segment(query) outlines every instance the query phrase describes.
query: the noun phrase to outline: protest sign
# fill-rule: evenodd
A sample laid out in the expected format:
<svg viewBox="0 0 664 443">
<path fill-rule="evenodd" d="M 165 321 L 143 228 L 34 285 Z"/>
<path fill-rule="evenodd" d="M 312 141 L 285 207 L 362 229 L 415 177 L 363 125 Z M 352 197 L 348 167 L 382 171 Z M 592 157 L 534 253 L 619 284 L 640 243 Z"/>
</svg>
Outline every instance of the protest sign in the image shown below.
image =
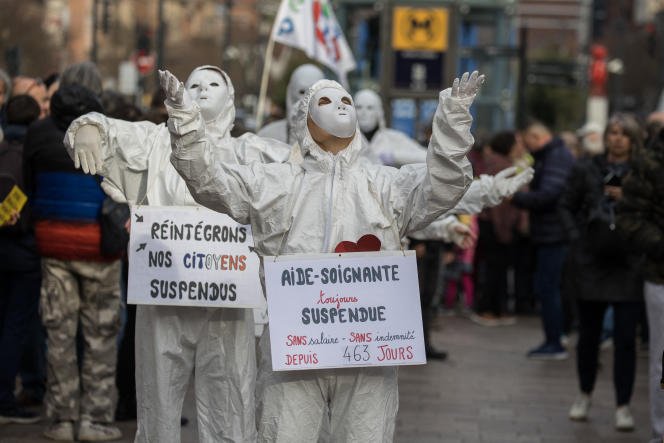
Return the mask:
<svg viewBox="0 0 664 443">
<path fill-rule="evenodd" d="M 254 245 L 250 226 L 240 225 L 227 216 L 201 207 L 183 207 L 133 206 L 132 210 L 129 255 L 128 303 L 137 304 L 243 308 L 264 306 L 264 301 L 259 279 L 259 258 L 249 250 Z"/>
<path fill-rule="evenodd" d="M 11 218 L 12 214 L 16 213 L 16 214 L 20 213 L 27 200 L 26 196 L 18 186 L 14 185 L 4 199 L 0 204 L 0 226 L 2 226 L 8 222 Z"/>
<path fill-rule="evenodd" d="M 273 370 L 291 370 L 369 366 L 413 365 L 426 363 L 423 336 L 416 261 L 413 251 L 401 252 L 374 252 L 360 253 L 306 254 L 263 258 L 268 305 L 272 363 Z"/>
</svg>

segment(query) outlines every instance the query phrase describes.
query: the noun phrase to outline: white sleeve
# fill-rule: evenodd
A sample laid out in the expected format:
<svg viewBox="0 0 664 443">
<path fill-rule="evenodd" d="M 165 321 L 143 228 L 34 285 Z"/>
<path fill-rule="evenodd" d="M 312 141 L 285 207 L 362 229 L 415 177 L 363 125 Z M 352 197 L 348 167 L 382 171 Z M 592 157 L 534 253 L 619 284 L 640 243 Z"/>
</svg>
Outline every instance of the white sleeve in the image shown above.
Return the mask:
<svg viewBox="0 0 664 443">
<path fill-rule="evenodd" d="M 93 112 L 84 115 L 74 120 L 67 130 L 64 141 L 65 145 L 70 157 L 74 158 L 74 142 L 77 131 L 82 125 L 93 125 L 98 127 L 101 137 L 102 168 L 99 174 L 107 175 L 109 167 L 116 155 L 122 156 L 128 167 L 136 171 L 147 170 L 149 151 L 157 136 L 162 126 L 147 121 L 137 122 L 130 122 L 109 118 L 99 113 Z"/>
<path fill-rule="evenodd" d="M 452 242 L 452 236 L 450 230 L 453 225 L 457 222 L 457 218 L 452 215 L 448 215 L 441 218 L 439 218 L 423 229 L 409 234 L 409 237 L 419 240 L 436 240 L 448 243 Z"/>
<path fill-rule="evenodd" d="M 484 175 L 473 181 L 467 191 L 459 202 L 450 212 L 456 214 L 478 214 L 485 208 L 495 206 L 503 200 L 495 192 L 491 192 L 493 186 L 494 176 Z"/>
<path fill-rule="evenodd" d="M 291 171 L 295 166 L 287 163 L 278 163 L 266 164 L 256 161 L 247 165 L 224 158 L 225 153 L 234 152 L 235 140 L 229 137 L 216 141 L 216 147 L 205 136 L 205 125 L 198 106 L 195 102 L 190 109 L 169 110 L 170 117 L 168 122 L 172 148 L 171 163 L 184 179 L 191 194 L 198 203 L 213 210 L 227 214 L 239 223 L 246 224 L 251 223 L 251 215 L 254 208 L 260 208 L 262 204 L 273 204 L 276 198 L 292 188 Z"/>
<path fill-rule="evenodd" d="M 451 98 L 451 88 L 441 92 L 438 107 L 434 118 L 432 136 L 428 148 L 426 165 L 407 165 L 395 171 L 391 168 L 381 168 L 392 175 L 388 192 L 388 205 L 394 213 L 402 236 L 425 227 L 457 204 L 472 181 L 472 168 L 466 156 L 474 141 L 470 131 L 472 117 L 469 110 L 475 96 L 460 98 Z"/>
</svg>

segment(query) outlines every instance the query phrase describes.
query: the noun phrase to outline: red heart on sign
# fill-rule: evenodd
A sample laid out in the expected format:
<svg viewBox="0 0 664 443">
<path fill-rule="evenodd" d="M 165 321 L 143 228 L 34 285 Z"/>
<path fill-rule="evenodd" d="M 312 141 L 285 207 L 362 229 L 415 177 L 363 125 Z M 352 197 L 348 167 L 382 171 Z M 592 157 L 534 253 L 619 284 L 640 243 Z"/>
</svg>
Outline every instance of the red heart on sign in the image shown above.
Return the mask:
<svg viewBox="0 0 664 443">
<path fill-rule="evenodd" d="M 376 236 L 371 234 L 366 234 L 368 235 L 364 235 L 358 239 L 357 243 L 349 241 L 341 241 L 336 247 L 334 252 L 338 253 L 355 252 L 359 252 L 380 251 L 381 246 L 381 242 Z"/>
</svg>

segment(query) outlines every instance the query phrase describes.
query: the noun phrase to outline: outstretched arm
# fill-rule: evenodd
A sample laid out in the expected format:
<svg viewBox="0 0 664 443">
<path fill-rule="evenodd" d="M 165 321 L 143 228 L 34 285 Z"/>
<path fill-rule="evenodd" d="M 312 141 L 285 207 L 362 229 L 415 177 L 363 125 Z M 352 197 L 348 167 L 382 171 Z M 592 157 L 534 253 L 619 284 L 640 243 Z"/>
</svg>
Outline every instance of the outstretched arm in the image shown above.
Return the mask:
<svg viewBox="0 0 664 443">
<path fill-rule="evenodd" d="M 456 205 L 472 182 L 472 168 L 466 156 L 474 141 L 470 131 L 472 119 L 469 111 L 475 97 L 484 81 L 484 76 L 474 72 L 470 75 L 466 72 L 460 79 L 456 79 L 451 87 L 441 92 L 432 127 L 433 131 L 428 150 L 426 168 L 422 165 L 407 165 L 394 172 L 390 185 L 389 205 L 395 213 L 400 231 L 402 235 L 423 228 Z"/>
<path fill-rule="evenodd" d="M 136 171 L 147 170 L 147 161 L 150 147 L 154 142 L 160 127 L 150 122 L 130 122 L 109 118 L 93 111 L 78 118 L 71 124 L 66 133 L 64 143 L 70 156 L 74 161 L 77 168 L 81 168 L 85 173 L 107 175 L 108 169 L 116 157 L 122 157 L 127 166 Z"/>
<path fill-rule="evenodd" d="M 535 171 L 529 167 L 517 173 L 517 167 L 510 167 L 498 172 L 495 176 L 485 175 L 480 175 L 479 179 L 473 181 L 467 191 L 459 202 L 450 212 L 456 214 L 476 214 L 480 212 L 485 208 L 495 206 L 499 204 L 506 198 L 511 196 L 532 180 Z"/>
<path fill-rule="evenodd" d="M 166 104 L 169 111 L 168 127 L 171 134 L 171 142 L 172 150 L 171 161 L 178 172 L 184 179 L 194 199 L 200 204 L 213 210 L 227 214 L 240 223 L 250 223 L 250 217 L 253 205 L 260 206 L 263 191 L 274 188 L 275 183 L 283 183 L 285 177 L 273 168 L 266 168 L 266 165 L 257 161 L 247 165 L 240 164 L 235 155 L 234 145 L 236 141 L 229 137 L 216 140 L 214 147 L 205 135 L 205 124 L 197 104 L 192 101 L 182 83 L 168 71 L 160 71 L 160 81 L 167 94 Z M 278 166 L 290 167 L 284 164 Z"/>
</svg>

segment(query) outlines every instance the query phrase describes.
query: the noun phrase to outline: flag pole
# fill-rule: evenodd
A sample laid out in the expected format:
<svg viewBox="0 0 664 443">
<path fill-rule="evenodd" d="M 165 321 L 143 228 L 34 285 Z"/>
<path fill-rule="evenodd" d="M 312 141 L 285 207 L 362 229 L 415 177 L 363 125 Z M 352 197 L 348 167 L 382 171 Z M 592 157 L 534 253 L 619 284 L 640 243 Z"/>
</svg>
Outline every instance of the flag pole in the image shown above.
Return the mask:
<svg viewBox="0 0 664 443">
<path fill-rule="evenodd" d="M 274 41 L 271 31 L 266 50 L 265 61 L 262 74 L 259 96 L 256 114 L 256 126 L 255 131 L 258 132 L 262 125 L 263 121 L 264 112 L 266 96 L 272 59 L 273 55 Z"/>
</svg>

